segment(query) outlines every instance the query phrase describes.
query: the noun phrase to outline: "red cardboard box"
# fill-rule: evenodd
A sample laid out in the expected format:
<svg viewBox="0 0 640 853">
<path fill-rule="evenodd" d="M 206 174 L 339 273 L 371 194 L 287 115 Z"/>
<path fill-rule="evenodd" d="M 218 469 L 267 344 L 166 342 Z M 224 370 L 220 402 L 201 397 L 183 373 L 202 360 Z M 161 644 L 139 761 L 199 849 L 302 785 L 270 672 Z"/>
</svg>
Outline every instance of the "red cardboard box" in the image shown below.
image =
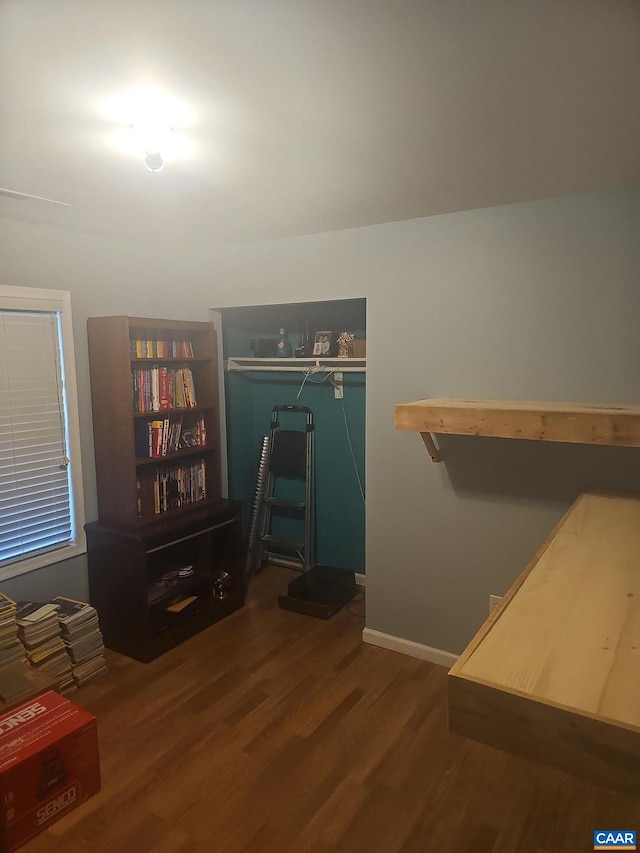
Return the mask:
<svg viewBox="0 0 640 853">
<path fill-rule="evenodd" d="M 54 692 L 48 692 L 13 709 L 0 717 L 0 851 L 13 851 L 100 790 L 101 786 L 97 734 L 95 717 Z"/>
</svg>

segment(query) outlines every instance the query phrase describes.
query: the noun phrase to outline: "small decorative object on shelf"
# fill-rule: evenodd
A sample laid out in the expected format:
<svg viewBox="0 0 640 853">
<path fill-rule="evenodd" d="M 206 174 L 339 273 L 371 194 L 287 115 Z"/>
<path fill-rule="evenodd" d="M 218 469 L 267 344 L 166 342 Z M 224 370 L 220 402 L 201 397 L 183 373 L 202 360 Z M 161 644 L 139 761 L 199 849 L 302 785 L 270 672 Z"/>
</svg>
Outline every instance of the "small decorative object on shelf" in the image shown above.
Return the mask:
<svg viewBox="0 0 640 853">
<path fill-rule="evenodd" d="M 160 583 L 169 584 L 193 575 L 193 565 L 186 565 L 179 568 L 167 571 L 160 578 Z"/>
<path fill-rule="evenodd" d="M 309 322 L 306 322 L 304 336 L 304 357 L 311 357 L 313 352 L 313 344 L 312 335 L 310 330 L 310 326 Z"/>
<path fill-rule="evenodd" d="M 280 328 L 279 333 L 279 338 L 277 342 L 277 357 L 283 358 L 292 356 L 292 349 L 291 344 L 288 340 L 284 328 Z"/>
<path fill-rule="evenodd" d="M 249 346 L 253 358 L 274 358 L 277 354 L 277 341 L 273 338 L 255 338 L 250 339 Z"/>
<path fill-rule="evenodd" d="M 366 357 L 366 339 L 357 339 L 354 333 L 346 332 L 342 332 L 339 336 L 337 340 L 339 347 L 338 358 L 362 358 Z"/>
<path fill-rule="evenodd" d="M 333 331 L 317 331 L 315 334 L 312 356 L 325 357 L 329 357 L 332 355 L 333 345 Z"/>
<path fill-rule="evenodd" d="M 350 357 L 357 358 L 366 358 L 366 339 L 362 338 L 355 338 L 351 343 L 350 349 L 351 353 Z"/>
<path fill-rule="evenodd" d="M 338 337 L 337 341 L 339 346 L 338 357 L 341 358 L 348 358 L 350 355 L 350 342 L 352 342 L 355 336 L 354 334 L 347 332 L 342 332 Z"/>
<path fill-rule="evenodd" d="M 226 596 L 233 585 L 233 581 L 229 573 L 225 571 L 218 571 L 213 578 L 213 583 L 214 595 L 216 599 L 220 600 L 226 597 Z"/>
<path fill-rule="evenodd" d="M 304 358 L 306 355 L 306 348 L 305 343 L 304 332 L 301 332 L 299 342 L 294 351 L 294 356 L 297 358 Z"/>
</svg>

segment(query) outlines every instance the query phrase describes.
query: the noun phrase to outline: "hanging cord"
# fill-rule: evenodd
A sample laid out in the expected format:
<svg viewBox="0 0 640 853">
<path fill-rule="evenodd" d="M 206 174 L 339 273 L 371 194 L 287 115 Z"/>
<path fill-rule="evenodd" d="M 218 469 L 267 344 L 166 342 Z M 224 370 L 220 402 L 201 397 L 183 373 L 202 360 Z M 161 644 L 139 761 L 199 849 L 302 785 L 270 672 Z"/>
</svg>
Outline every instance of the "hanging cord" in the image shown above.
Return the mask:
<svg viewBox="0 0 640 853">
<path fill-rule="evenodd" d="M 295 399 L 299 399 L 306 383 L 309 379 L 310 384 L 314 384 L 318 385 L 322 384 L 332 377 L 336 370 L 332 370 L 326 373 L 326 374 L 321 380 L 317 381 L 311 380 L 310 377 L 316 373 L 321 371 L 324 369 L 316 365 L 305 370 L 305 375 Z"/>
<path fill-rule="evenodd" d="M 64 405 L 63 368 L 61 357 L 61 348 L 60 323 L 61 317 L 59 312 L 54 312 L 50 315 L 51 321 L 50 322 L 56 375 L 58 411 L 61 435 L 61 448 L 62 460 L 60 468 L 68 468 L 70 464 L 68 453 L 65 412 Z"/>
<path fill-rule="evenodd" d="M 341 407 L 344 421 L 347 440 L 352 459 L 360 493 L 362 499 L 363 505 L 366 505 L 364 488 L 363 485 L 358 467 L 356 458 L 353 447 L 347 418 L 344 403 L 344 399 L 340 398 Z"/>
<path fill-rule="evenodd" d="M 16 443 L 16 437 L 13 408 L 15 400 L 11 392 L 12 390 L 11 375 L 9 367 L 9 336 L 5 318 L 9 316 L 10 312 L 3 311 L 0 316 L 2 317 L 2 335 L 0 339 L 4 345 L 3 359 L 5 367 L 5 377 L 8 394 L 9 423 L 11 446 L 10 452 L 12 457 L 13 466 L 12 477 L 12 487 L 16 489 L 18 485 L 17 476 Z"/>
<path fill-rule="evenodd" d="M 359 490 L 363 504 L 366 505 L 365 493 L 352 442 L 343 398 L 340 398 L 341 407 L 345 426 L 345 430 L 348 444 L 353 463 Z M 338 368 L 327 372 L 325 376 L 319 381 L 309 378 L 323 368 L 315 366 L 305 370 L 305 375 L 296 396 L 298 400 L 308 380 L 312 384 L 319 385 L 329 380 L 334 387 L 337 387 L 333 377 L 335 373 L 340 372 Z"/>
</svg>

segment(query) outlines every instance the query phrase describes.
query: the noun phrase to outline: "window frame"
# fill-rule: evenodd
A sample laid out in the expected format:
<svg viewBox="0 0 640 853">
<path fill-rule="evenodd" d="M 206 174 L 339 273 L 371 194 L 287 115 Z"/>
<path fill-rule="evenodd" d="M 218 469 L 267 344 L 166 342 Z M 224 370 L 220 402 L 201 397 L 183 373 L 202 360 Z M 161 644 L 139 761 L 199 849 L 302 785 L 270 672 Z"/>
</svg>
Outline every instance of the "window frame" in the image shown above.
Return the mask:
<svg viewBox="0 0 640 853">
<path fill-rule="evenodd" d="M 72 542 L 66 546 L 54 547 L 48 551 L 0 566 L 0 582 L 61 562 L 86 553 L 85 513 L 79 417 L 71 302 L 71 291 L 0 285 L 0 310 L 34 311 L 45 310 L 40 303 L 48 301 L 60 303 L 60 320 L 63 375 L 68 453 L 70 464 L 70 500 L 72 527 Z"/>
</svg>

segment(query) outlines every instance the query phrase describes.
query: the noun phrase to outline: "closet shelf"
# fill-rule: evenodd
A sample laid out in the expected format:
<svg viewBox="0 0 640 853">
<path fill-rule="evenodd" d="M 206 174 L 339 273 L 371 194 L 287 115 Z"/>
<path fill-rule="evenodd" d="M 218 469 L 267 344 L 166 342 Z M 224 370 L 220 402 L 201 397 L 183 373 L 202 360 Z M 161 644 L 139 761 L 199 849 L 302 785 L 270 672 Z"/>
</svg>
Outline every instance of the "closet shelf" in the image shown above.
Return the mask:
<svg viewBox="0 0 640 853">
<path fill-rule="evenodd" d="M 451 434 L 632 447 L 640 447 L 640 405 L 626 405 L 583 403 L 461 399 L 447 398 L 430 398 L 395 405 L 395 429 L 420 432 L 433 461 L 441 461 L 432 434 Z"/>
<path fill-rule="evenodd" d="M 316 372 L 330 372 L 339 371 L 344 373 L 361 372 L 366 372 L 366 358 L 271 358 L 231 357 L 225 361 L 225 369 L 230 372 L 234 371 L 305 372 L 309 370 Z"/>
</svg>

